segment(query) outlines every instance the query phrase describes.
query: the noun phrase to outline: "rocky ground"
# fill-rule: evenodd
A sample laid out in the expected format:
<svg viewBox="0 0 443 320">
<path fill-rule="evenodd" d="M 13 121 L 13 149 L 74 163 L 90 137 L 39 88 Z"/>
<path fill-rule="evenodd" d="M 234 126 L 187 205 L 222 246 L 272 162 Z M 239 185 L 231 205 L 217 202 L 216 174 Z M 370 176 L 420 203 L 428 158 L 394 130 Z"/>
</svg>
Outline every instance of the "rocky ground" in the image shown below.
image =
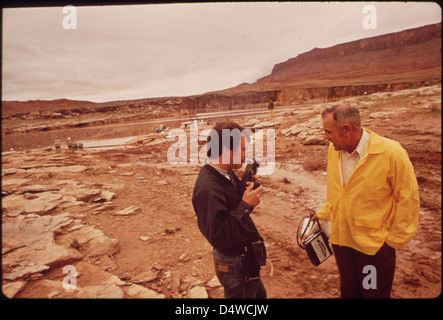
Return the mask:
<svg viewBox="0 0 443 320">
<path fill-rule="evenodd" d="M 142 137 L 126 148 L 106 150 L 69 150 L 62 144 L 62 150 L 41 149 L 2 152 L 2 287 L 4 295 L 13 298 L 222 298 L 224 292 L 214 275 L 212 249 L 199 231 L 191 202 L 193 186 L 201 164 L 169 164 L 166 153 L 174 141 L 166 141 L 164 133 Z M 276 166 L 273 174 L 259 177 L 265 190 L 260 205 L 253 211 L 253 218 L 266 241 L 269 261 L 262 270 L 262 276 L 270 298 L 339 298 L 339 275 L 333 257 L 317 267 L 312 266 L 305 252 L 296 245 L 297 226 L 310 209 L 319 209 L 325 199 L 326 161 L 327 145 L 323 142 L 319 112 L 329 104 L 318 103 L 295 112 L 277 113 L 273 120 L 266 115 L 237 121 L 253 128 L 274 129 L 276 134 L 275 146 Z M 407 149 L 415 169 L 420 189 L 421 205 L 418 233 L 409 244 L 397 252 L 397 263 L 392 298 L 435 298 L 441 293 L 441 86 L 433 86 L 395 92 L 375 94 L 346 99 L 360 108 L 365 127 L 398 141 Z"/>
</svg>

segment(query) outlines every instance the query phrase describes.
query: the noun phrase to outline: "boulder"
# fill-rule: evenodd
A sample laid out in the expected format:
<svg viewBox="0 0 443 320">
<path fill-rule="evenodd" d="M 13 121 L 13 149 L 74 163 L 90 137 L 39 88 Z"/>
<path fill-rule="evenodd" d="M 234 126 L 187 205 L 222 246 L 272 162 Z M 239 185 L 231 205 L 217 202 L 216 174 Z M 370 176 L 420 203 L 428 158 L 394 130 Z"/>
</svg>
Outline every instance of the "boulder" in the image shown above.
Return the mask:
<svg viewBox="0 0 443 320">
<path fill-rule="evenodd" d="M 296 135 L 298 140 L 304 145 L 323 144 L 327 143 L 323 136 L 323 133 L 321 125 L 321 117 L 316 117 L 308 120 L 304 122 L 297 123 L 288 128 L 281 130 L 281 133 L 287 136 L 292 135 Z"/>
<path fill-rule="evenodd" d="M 134 284 L 124 289 L 126 293 L 130 298 L 147 299 L 152 299 L 165 298 L 165 295 L 156 292 L 152 290 L 142 286 L 140 285 Z"/>
<path fill-rule="evenodd" d="M 221 285 L 216 275 L 214 275 L 212 279 L 207 282 L 207 286 L 211 287 L 212 288 L 221 287 Z"/>
<path fill-rule="evenodd" d="M 113 215 L 121 216 L 125 216 L 133 214 L 136 214 L 140 209 L 140 208 L 134 205 L 132 205 L 120 211 L 113 213 Z"/>
<path fill-rule="evenodd" d="M 253 129 L 257 129 L 269 127 L 273 127 L 280 124 L 280 121 L 264 121 L 262 122 L 256 123 L 250 128 Z"/>
<path fill-rule="evenodd" d="M 51 211 L 56 208 L 58 204 L 58 200 L 62 199 L 62 195 L 51 192 L 43 192 L 36 198 L 30 201 L 25 205 L 24 210 L 26 213 L 31 214 L 43 215 Z"/>
<path fill-rule="evenodd" d="M 153 281 L 158 278 L 158 272 L 153 270 L 150 270 L 139 274 L 131 279 L 134 283 L 145 283 Z"/>
<path fill-rule="evenodd" d="M 188 295 L 188 298 L 195 299 L 204 299 L 209 297 L 205 288 L 201 286 L 196 286 L 191 289 Z"/>
<path fill-rule="evenodd" d="M 4 295 L 9 298 L 12 298 L 18 293 L 26 286 L 27 282 L 28 281 L 14 281 L 16 282 L 12 282 L 4 283 L 2 289 Z"/>
<path fill-rule="evenodd" d="M 61 188 L 57 186 L 45 185 L 40 185 L 36 184 L 38 185 L 30 185 L 24 186 L 20 188 L 20 193 L 36 193 L 54 191 L 59 191 L 60 189 Z"/>
<path fill-rule="evenodd" d="M 15 267 L 8 273 L 3 276 L 3 279 L 11 281 L 14 281 L 18 279 L 28 279 L 31 275 L 35 274 L 40 273 L 49 269 L 50 269 L 50 267 L 45 265 L 38 265 L 34 263 L 30 263 L 27 265 L 19 266 Z"/>
<path fill-rule="evenodd" d="M 98 285 L 88 286 L 83 288 L 79 288 L 78 293 L 74 296 L 77 298 L 85 298 L 92 299 L 97 298 L 120 299 L 124 298 L 124 293 L 122 289 L 116 285 L 112 283 L 106 283 Z"/>
<path fill-rule="evenodd" d="M 395 112 L 380 111 L 382 112 L 376 112 L 369 114 L 369 118 L 374 119 L 382 119 L 391 117 L 394 113 Z"/>
<path fill-rule="evenodd" d="M 101 200 L 106 201 L 110 201 L 116 197 L 116 193 L 109 191 L 103 190 L 102 192 L 101 190 L 101 195 L 99 199 L 93 200 L 96 202 L 100 202 Z"/>
<path fill-rule="evenodd" d="M 71 247 L 56 243 L 55 238 L 55 233 L 60 231 L 64 227 L 72 223 L 72 220 L 68 214 L 62 214 L 55 216 L 43 216 L 30 219 L 26 219 L 11 223 L 4 223 L 2 226 L 2 237 L 3 243 L 7 248 L 6 253 L 2 255 L 3 265 L 6 267 L 2 278 L 11 280 L 15 280 L 28 277 L 35 273 L 39 273 L 57 265 L 69 264 L 82 258 L 83 254 Z"/>
<path fill-rule="evenodd" d="M 82 224 L 81 222 L 75 222 L 69 226 L 64 233 L 57 236 L 57 242 L 60 244 L 64 244 L 67 246 L 76 246 L 84 253 L 84 257 L 87 258 L 102 256 L 107 256 L 115 254 L 119 249 L 119 243 L 118 239 L 109 238 L 100 230 L 96 229 L 91 226 Z"/>
<path fill-rule="evenodd" d="M 190 260 L 190 258 L 189 254 L 185 252 L 186 253 L 181 254 L 179 258 L 178 259 L 179 262 L 186 262 Z"/>
<path fill-rule="evenodd" d="M 2 179 L 2 191 L 3 191 L 9 194 L 14 192 L 14 191 L 27 184 L 28 182 L 29 184 L 30 179 Z M 2 172 L 3 173 L 5 169 L 3 169 Z"/>
<path fill-rule="evenodd" d="M 92 199 L 97 197 L 98 196 L 102 193 L 102 191 L 98 189 L 78 189 L 74 195 L 75 198 L 79 201 L 87 202 Z"/>
<path fill-rule="evenodd" d="M 2 198 L 2 210 L 7 212 L 17 210 L 22 210 L 23 212 L 23 208 L 29 203 L 29 201 L 24 195 L 20 195 L 12 194 L 13 195 L 9 195 Z"/>
<path fill-rule="evenodd" d="M 53 174 L 62 173 L 69 173 L 67 172 L 77 173 L 86 171 L 87 167 L 83 165 L 72 165 L 70 166 L 65 166 L 59 167 L 55 166 L 43 167 L 37 167 L 29 168 L 29 169 L 22 167 L 22 169 L 27 169 L 27 171 L 27 172 L 32 173 L 55 173 Z"/>
</svg>

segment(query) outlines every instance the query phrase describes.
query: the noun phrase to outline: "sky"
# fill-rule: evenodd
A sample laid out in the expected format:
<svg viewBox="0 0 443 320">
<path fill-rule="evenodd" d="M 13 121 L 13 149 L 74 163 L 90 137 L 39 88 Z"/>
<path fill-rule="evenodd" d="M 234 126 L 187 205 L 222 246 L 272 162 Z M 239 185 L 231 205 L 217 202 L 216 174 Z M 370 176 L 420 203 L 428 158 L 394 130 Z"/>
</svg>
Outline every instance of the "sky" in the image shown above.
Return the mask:
<svg viewBox="0 0 443 320">
<path fill-rule="evenodd" d="M 91 6 L 24 8 L 3 8 L 2 61 L 2 100 L 49 100 L 62 98 L 98 102 L 174 96 L 186 96 L 230 88 L 245 82 L 251 83 L 271 73 L 273 66 L 315 48 L 326 48 L 342 43 L 441 22 L 441 8 L 434 2 L 273 2 L 210 3 L 188 3 Z"/>
</svg>

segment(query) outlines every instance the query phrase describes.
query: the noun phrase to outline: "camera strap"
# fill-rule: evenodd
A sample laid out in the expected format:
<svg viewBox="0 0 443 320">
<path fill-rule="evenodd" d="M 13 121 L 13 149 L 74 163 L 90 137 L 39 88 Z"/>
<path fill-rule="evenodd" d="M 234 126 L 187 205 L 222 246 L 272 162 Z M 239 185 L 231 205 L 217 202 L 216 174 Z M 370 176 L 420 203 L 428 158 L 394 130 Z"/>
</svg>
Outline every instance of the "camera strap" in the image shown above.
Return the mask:
<svg viewBox="0 0 443 320">
<path fill-rule="evenodd" d="M 227 172 L 227 174 L 232 184 L 237 192 L 239 192 L 239 189 L 240 191 L 239 185 L 236 179 L 235 173 L 230 169 Z"/>
</svg>

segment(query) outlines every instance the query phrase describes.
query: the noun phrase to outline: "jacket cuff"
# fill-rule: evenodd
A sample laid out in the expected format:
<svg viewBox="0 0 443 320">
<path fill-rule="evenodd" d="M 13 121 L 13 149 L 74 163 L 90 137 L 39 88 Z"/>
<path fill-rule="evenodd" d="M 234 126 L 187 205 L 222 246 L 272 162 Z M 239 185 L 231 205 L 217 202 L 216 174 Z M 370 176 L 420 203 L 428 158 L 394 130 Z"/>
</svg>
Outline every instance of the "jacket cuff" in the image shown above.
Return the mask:
<svg viewBox="0 0 443 320">
<path fill-rule="evenodd" d="M 242 200 L 239 205 L 236 209 L 230 212 L 230 213 L 233 217 L 239 221 L 246 215 L 248 215 L 253 211 L 253 207 L 249 206 L 247 203 Z"/>
<path fill-rule="evenodd" d="M 321 209 L 316 212 L 318 218 L 322 220 L 330 221 L 331 219 L 330 213 L 331 211 L 331 207 L 327 201 L 322 207 Z"/>
</svg>

